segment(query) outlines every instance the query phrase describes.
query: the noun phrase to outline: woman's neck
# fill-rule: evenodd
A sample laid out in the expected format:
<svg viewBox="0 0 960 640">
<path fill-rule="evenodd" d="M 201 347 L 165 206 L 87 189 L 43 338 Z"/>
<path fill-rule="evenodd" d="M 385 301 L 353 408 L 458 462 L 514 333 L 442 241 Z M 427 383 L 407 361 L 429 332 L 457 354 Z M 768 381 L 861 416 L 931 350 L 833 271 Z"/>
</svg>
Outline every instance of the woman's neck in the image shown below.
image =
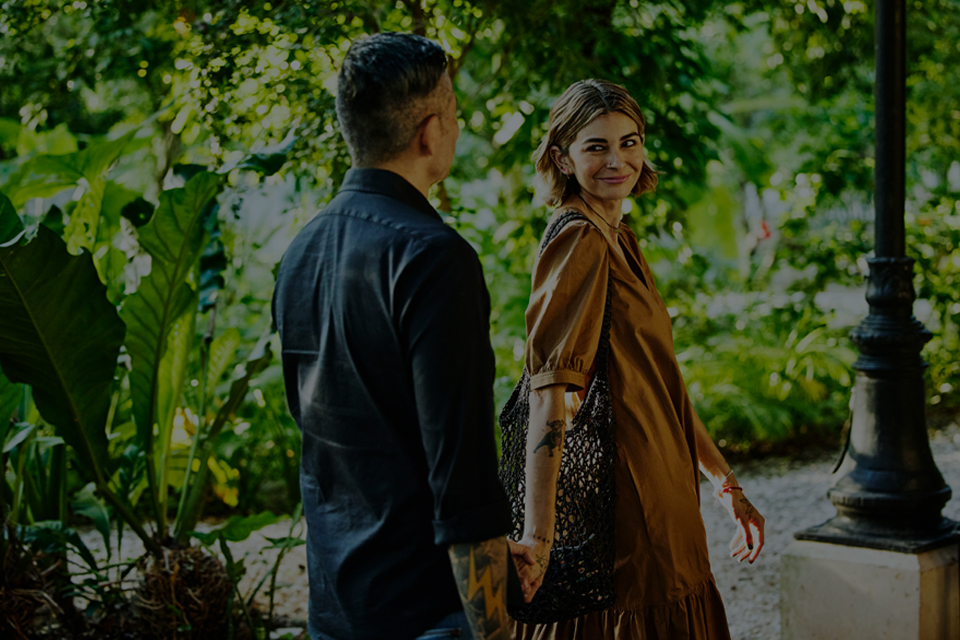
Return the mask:
<svg viewBox="0 0 960 640">
<path fill-rule="evenodd" d="M 580 193 L 569 198 L 566 204 L 574 206 L 581 209 L 585 209 L 601 219 L 606 227 L 604 230 L 608 235 L 615 237 L 618 231 L 622 216 L 622 200 L 607 200 L 594 197 L 587 193 Z"/>
</svg>

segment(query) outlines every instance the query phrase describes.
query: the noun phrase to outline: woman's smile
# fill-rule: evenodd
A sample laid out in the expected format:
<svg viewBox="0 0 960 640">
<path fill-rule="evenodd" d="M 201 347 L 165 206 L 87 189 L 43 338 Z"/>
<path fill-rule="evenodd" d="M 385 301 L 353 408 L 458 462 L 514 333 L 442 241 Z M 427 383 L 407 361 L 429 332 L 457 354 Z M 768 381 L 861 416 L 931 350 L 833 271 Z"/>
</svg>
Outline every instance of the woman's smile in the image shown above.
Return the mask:
<svg viewBox="0 0 960 640">
<path fill-rule="evenodd" d="M 618 185 L 623 183 L 629 179 L 633 174 L 627 174 L 622 176 L 600 177 L 596 178 L 601 181 L 609 184 Z"/>
</svg>

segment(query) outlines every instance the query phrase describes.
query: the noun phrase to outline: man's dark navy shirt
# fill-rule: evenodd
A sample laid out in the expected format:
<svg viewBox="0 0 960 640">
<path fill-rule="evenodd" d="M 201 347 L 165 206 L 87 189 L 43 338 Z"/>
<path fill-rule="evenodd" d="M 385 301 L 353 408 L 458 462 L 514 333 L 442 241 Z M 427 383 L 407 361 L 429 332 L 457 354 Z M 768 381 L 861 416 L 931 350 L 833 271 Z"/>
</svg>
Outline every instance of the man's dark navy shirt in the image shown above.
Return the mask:
<svg viewBox="0 0 960 640">
<path fill-rule="evenodd" d="M 421 193 L 396 173 L 373 169 L 351 169 L 335 199 L 299 233 L 284 256 L 278 274 L 273 311 L 282 342 L 282 356 L 289 408 L 303 434 L 301 485 L 308 528 L 309 618 L 311 637 L 325 639 L 412 638 L 461 606 L 446 548 L 453 543 L 478 542 L 505 534 L 511 529 L 509 507 L 497 477 L 492 390 L 495 362 L 489 340 L 490 303 L 476 251 L 444 222 Z"/>
</svg>

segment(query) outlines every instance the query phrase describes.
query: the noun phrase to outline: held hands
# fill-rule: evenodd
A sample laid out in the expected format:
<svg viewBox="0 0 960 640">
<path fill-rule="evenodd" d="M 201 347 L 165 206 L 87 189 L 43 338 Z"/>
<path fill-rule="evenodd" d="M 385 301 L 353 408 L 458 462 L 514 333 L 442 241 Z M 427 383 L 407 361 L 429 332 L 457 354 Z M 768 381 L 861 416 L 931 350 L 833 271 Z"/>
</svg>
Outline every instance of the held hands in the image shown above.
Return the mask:
<svg viewBox="0 0 960 640">
<path fill-rule="evenodd" d="M 726 509 L 738 528 L 730 544 L 731 556 L 741 562 L 745 560 L 752 564 L 758 556 L 764 544 L 764 518 L 743 494 L 743 490 L 738 486 L 733 484 L 719 488 L 717 498 Z"/>
<path fill-rule="evenodd" d="M 536 592 L 542 584 L 544 575 L 547 569 L 552 542 L 544 538 L 533 535 L 526 535 L 520 542 L 514 542 L 508 539 L 508 544 L 518 573 L 525 602 L 529 603 L 533 598 Z"/>
</svg>

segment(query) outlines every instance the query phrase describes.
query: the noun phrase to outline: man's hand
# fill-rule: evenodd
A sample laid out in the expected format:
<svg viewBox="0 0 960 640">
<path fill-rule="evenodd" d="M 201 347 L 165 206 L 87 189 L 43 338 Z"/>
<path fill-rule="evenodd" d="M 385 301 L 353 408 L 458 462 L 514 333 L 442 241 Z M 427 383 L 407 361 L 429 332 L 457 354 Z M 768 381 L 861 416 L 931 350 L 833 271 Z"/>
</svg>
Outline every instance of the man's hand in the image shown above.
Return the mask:
<svg viewBox="0 0 960 640">
<path fill-rule="evenodd" d="M 506 558 L 503 552 L 505 538 L 501 536 L 479 543 L 454 544 L 449 547 L 449 553 L 455 579 L 468 620 L 475 640 L 508 640 L 507 624 L 509 619 L 506 609 Z"/>
</svg>

